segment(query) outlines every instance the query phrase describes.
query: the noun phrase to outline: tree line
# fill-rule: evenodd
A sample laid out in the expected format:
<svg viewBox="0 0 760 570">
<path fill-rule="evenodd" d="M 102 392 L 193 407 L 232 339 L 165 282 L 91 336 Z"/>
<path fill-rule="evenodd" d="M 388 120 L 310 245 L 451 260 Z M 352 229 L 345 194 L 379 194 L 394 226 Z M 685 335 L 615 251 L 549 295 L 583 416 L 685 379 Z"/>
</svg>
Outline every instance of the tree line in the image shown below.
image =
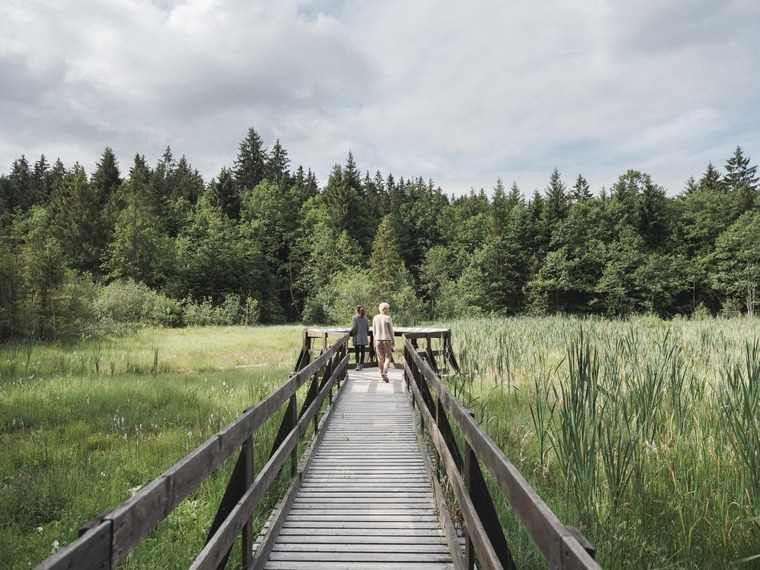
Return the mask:
<svg viewBox="0 0 760 570">
<path fill-rule="evenodd" d="M 516 184 L 507 189 L 499 179 L 493 189 L 450 198 L 430 180 L 362 172 L 349 151 L 345 164 L 335 164 L 323 188 L 310 169 L 291 169 L 288 154 L 278 140 L 268 149 L 255 129 L 250 128 L 232 164 L 207 183 L 183 156 L 177 161 L 169 148 L 153 167 L 138 153 L 124 174 L 111 148 L 106 148 L 91 175 L 78 164 L 68 168 L 59 160 L 51 165 L 44 156 L 32 165 L 22 155 L 0 179 L 0 341 L 29 338 L 63 338 L 103 328 L 149 324 L 169 326 L 266 322 L 347 323 L 353 304 L 376 305 L 379 300 L 389 300 L 399 323 L 410 325 L 428 319 L 449 319 L 482 314 L 593 314 L 623 317 L 636 313 L 662 316 L 754 313 L 760 270 L 760 208 L 757 169 L 739 146 L 720 169 L 709 163 L 700 178 L 689 178 L 682 192 L 672 198 L 645 173 L 630 170 L 595 195 L 581 174 L 569 186 L 555 168 L 544 188 L 526 196 Z"/>
</svg>

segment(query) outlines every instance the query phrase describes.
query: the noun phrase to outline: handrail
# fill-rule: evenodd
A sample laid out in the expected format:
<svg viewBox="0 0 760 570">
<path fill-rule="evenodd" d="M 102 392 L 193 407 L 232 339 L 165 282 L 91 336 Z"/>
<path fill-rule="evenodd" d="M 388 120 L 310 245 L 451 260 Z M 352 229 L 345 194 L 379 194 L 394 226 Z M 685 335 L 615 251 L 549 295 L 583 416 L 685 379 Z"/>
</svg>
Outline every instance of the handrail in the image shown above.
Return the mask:
<svg viewBox="0 0 760 570">
<path fill-rule="evenodd" d="M 487 470 L 501 493 L 505 497 L 539 552 L 551 568 L 574 569 L 595 569 L 600 568 L 588 550 L 593 550 L 577 529 L 564 526 L 502 452 L 445 386 L 434 371 L 420 355 L 410 340 L 404 337 L 404 369 L 416 404 L 420 411 L 423 427 L 427 428 L 438 455 L 444 466 L 463 517 L 468 535 L 468 545 L 464 567 L 473 568 L 475 553 L 482 568 L 490 569 L 514 567 L 501 527 L 494 515 L 493 506 L 479 466 L 479 460 Z M 454 440 L 447 414 L 452 418 L 466 442 L 463 461 Z M 433 392 L 438 400 L 433 401 Z"/>
<path fill-rule="evenodd" d="M 241 452 L 206 545 L 194 562 L 192 568 L 222 568 L 237 536 L 243 533 L 243 560 L 246 565 L 251 555 L 251 517 L 254 509 L 290 456 L 293 461 L 292 475 L 296 475 L 298 442 L 308 430 L 309 422 L 315 420 L 322 403 L 329 397 L 332 404 L 332 388 L 344 378 L 348 360 L 347 349 L 348 335 L 344 335 L 318 357 L 293 374 L 288 380 L 254 406 L 245 410 L 242 415 L 169 469 L 120 506 L 94 519 L 80 531 L 80 537 L 38 565 L 35 570 L 59 570 L 77 568 L 112 568 L 121 561 L 167 516 L 237 450 Z M 272 452 L 269 460 L 253 480 L 252 473 L 252 435 L 288 401 L 280 433 L 288 433 Z M 299 418 L 295 419 L 296 393 L 311 377 L 313 386 L 306 398 Z M 318 386 L 318 374 L 325 372 Z"/>
<path fill-rule="evenodd" d="M 237 537 L 242 535 L 243 567 L 260 562 L 264 549 L 257 550 L 257 560 L 252 561 L 252 513 L 290 457 L 293 485 L 297 485 L 298 443 L 308 431 L 309 423 L 314 421 L 315 436 L 318 429 L 317 415 L 326 399 L 330 401 L 323 422 L 332 414 L 332 390 L 345 377 L 348 360 L 348 336 L 343 329 L 305 330 L 304 343 L 295 373 L 282 385 L 161 475 L 119 507 L 94 519 L 80 531 L 80 537 L 38 565 L 36 570 L 59 570 L 86 567 L 112 568 L 121 561 L 166 517 L 238 449 L 240 453 L 206 543 L 190 568 L 197 569 L 223 568 Z M 600 568 L 588 551 L 594 551 L 578 530 L 563 525 L 506 457 L 444 385 L 438 375 L 435 356 L 440 355 L 456 370 L 456 363 L 451 346 L 449 330 L 406 329 L 401 332 L 404 351 L 403 365 L 414 403 L 419 409 L 423 428 L 427 430 L 445 470 L 463 517 L 468 541 L 464 554 L 460 553 L 459 567 L 474 568 L 475 556 L 483 569 L 514 568 L 513 562 L 480 467 L 482 463 L 526 530 L 538 550 L 552 568 L 593 570 Z M 254 433 L 287 402 L 287 407 L 269 459 L 254 478 L 252 461 Z M 463 453 L 458 449 L 449 420 L 450 415 L 465 441 Z M 320 337 L 324 339 L 320 356 L 311 360 L 311 339 Z M 297 414 L 296 394 L 310 379 L 312 383 Z M 430 338 L 440 338 L 444 344 L 443 351 L 432 351 Z M 339 338 L 328 347 L 328 334 L 338 334 Z M 419 338 L 428 340 L 425 350 L 416 345 Z"/>
</svg>

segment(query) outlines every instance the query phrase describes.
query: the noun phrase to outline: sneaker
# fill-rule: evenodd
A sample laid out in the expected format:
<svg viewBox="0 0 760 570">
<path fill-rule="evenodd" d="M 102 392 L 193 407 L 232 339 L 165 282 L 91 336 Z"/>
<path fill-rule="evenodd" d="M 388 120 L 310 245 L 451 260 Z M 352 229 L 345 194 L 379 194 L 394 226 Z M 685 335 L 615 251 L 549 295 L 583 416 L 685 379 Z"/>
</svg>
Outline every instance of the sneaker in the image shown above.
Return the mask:
<svg viewBox="0 0 760 570">
<path fill-rule="evenodd" d="M 356 371 L 360 371 L 361 370 L 361 366 L 357 364 L 355 369 Z"/>
<path fill-rule="evenodd" d="M 382 374 L 382 378 L 387 384 L 389 381 L 389 379 L 386 373 L 384 373 Z"/>
</svg>

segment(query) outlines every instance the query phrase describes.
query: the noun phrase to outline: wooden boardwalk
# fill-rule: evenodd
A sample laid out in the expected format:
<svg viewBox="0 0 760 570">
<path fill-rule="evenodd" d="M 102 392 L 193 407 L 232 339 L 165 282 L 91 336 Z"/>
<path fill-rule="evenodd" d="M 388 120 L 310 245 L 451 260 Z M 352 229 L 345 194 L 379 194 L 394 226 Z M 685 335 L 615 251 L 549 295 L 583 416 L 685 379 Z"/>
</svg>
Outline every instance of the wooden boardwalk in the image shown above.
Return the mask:
<svg viewBox="0 0 760 570">
<path fill-rule="evenodd" d="M 382 382 L 377 367 L 360 372 L 350 371 L 335 410 L 311 463 L 303 475 L 301 487 L 264 568 L 273 570 L 300 569 L 448 569 L 455 568 L 439 522 L 431 485 L 417 438 L 409 397 L 401 370 L 391 369 L 389 383 Z"/>
</svg>

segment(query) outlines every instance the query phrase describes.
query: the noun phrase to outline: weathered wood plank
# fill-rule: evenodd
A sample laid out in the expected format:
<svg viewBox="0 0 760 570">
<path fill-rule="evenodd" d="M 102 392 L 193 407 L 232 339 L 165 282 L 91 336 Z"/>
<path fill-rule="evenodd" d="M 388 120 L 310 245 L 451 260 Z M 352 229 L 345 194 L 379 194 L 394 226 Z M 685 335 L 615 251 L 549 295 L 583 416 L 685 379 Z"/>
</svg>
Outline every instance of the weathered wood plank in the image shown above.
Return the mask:
<svg viewBox="0 0 760 570">
<path fill-rule="evenodd" d="M 265 568 L 396 568 L 454 568 L 451 555 L 441 530 L 431 486 L 417 436 L 407 393 L 404 389 L 400 370 L 391 370 L 392 383 L 381 382 L 376 369 L 361 373 L 350 373 L 327 428 L 302 478 L 302 485 L 276 540 Z"/>
<path fill-rule="evenodd" d="M 373 528 L 371 529 L 343 529 L 339 536 L 339 540 L 344 544 L 359 543 L 369 543 L 373 544 L 382 543 L 399 545 L 410 544 L 418 545 L 425 544 L 433 544 L 441 547 L 440 537 L 430 533 L 428 529 L 399 529 Z M 333 544 L 336 540 L 336 535 L 334 531 L 326 529 L 320 533 L 320 528 L 300 529 L 282 528 L 279 534 L 281 544 L 294 543 L 306 544 L 310 543 Z"/>
<path fill-rule="evenodd" d="M 399 564 L 407 563 L 446 562 L 451 559 L 450 554 L 446 553 L 431 553 L 399 552 L 392 549 L 384 552 L 361 551 L 353 552 L 303 552 L 279 550 L 271 552 L 270 561 L 309 561 L 318 562 L 322 561 L 351 562 L 362 562 L 369 561 Z"/>
<path fill-rule="evenodd" d="M 79 540 L 69 545 L 41 563 L 35 570 L 77 570 L 81 568 L 101 569 L 106 570 L 112 568 L 111 555 L 111 521 L 104 521 L 95 525 L 82 535 Z"/>
<path fill-rule="evenodd" d="M 387 554 L 391 553 L 416 554 L 429 554 L 448 555 L 447 549 L 440 542 L 433 544 L 405 543 L 407 544 L 389 543 L 384 544 L 379 542 L 371 543 L 366 542 L 352 543 L 336 542 L 330 543 L 295 543 L 279 542 L 272 552 L 301 553 L 360 553 L 365 554 L 372 553 Z"/>
<path fill-rule="evenodd" d="M 296 521 L 290 520 L 285 523 L 283 528 L 314 529 L 328 529 L 332 531 L 342 530 L 345 531 L 352 531 L 358 529 L 400 529 L 406 532 L 417 530 L 428 530 L 433 529 L 437 531 L 439 528 L 439 522 L 435 520 L 427 522 L 425 521 L 416 521 L 412 528 L 407 522 L 397 521 L 386 521 L 382 522 L 374 521 L 357 521 L 347 525 L 341 521 L 321 521 L 317 523 L 310 521 Z"/>
<path fill-rule="evenodd" d="M 359 562 L 340 562 L 332 560 L 328 562 L 320 562 L 313 560 L 302 562 L 291 560 L 286 562 L 278 561 L 269 562 L 267 565 L 267 570 L 406 570 L 404 569 L 413 570 L 420 567 L 419 563 L 415 562 L 376 562 L 367 560 Z M 424 566 L 425 570 L 451 570 L 452 566 L 446 562 L 432 562 Z"/>
</svg>

